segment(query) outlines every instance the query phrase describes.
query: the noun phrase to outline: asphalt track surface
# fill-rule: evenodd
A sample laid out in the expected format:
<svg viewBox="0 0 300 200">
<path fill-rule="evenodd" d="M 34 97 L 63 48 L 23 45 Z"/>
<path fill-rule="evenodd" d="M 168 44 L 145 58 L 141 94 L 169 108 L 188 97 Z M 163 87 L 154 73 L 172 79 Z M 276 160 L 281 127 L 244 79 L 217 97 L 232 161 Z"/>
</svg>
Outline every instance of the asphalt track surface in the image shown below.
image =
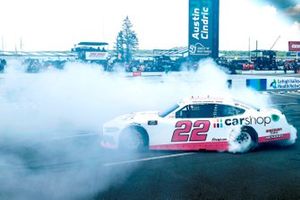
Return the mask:
<svg viewBox="0 0 300 200">
<path fill-rule="evenodd" d="M 13 174 L 18 174 L 24 170 L 41 174 L 47 170 L 46 180 L 53 176 L 62 176 L 73 170 L 70 183 L 70 187 L 76 187 L 76 174 L 86 170 L 91 174 L 79 182 L 83 188 L 85 184 L 90 184 L 89 188 L 93 187 L 92 192 L 75 195 L 69 199 L 189 199 L 291 199 L 300 199 L 300 144 L 299 140 L 291 147 L 281 147 L 272 145 L 264 146 L 245 154 L 237 154 L 213 152 L 174 152 L 154 151 L 132 154 L 101 149 L 98 145 L 98 136 L 92 134 L 88 135 L 83 134 L 82 137 L 58 139 L 52 142 L 58 150 L 44 153 L 37 148 L 46 148 L 44 143 L 23 147 L 21 151 L 17 148 L 0 148 L 0 156 L 16 154 L 22 161 L 10 166 L 0 163 L 0 182 L 6 181 L 5 171 L 13 170 Z M 279 106 L 290 122 L 300 132 L 300 93 L 271 93 L 273 103 Z M 24 190 L 12 187 L 6 188 L 1 185 L 0 190 L 0 199 L 14 199 L 16 193 Z M 69 150 L 75 153 L 71 156 L 63 149 L 68 144 Z M 40 188 L 33 191 L 42 199 L 48 199 L 39 194 Z M 100 184 L 104 178 L 107 183 L 105 187 Z M 61 193 L 74 192 L 67 189 Z M 45 179 L 40 185 L 48 183 Z M 51 141 L 46 144 L 51 146 Z M 55 199 L 67 199 L 59 197 Z M 71 185 L 74 179 L 74 186 Z M 69 144 L 71 140 L 73 145 Z"/>
</svg>

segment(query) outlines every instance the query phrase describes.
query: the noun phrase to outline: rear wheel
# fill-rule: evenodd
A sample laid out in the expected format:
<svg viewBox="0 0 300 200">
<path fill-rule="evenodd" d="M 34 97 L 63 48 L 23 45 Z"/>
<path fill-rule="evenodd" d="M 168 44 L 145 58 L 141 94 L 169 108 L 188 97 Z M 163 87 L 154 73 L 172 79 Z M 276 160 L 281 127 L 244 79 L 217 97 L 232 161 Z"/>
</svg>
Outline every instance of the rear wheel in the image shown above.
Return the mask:
<svg viewBox="0 0 300 200">
<path fill-rule="evenodd" d="M 238 134 L 234 136 L 230 142 L 229 141 L 230 145 L 229 151 L 235 153 L 243 153 L 247 152 L 256 147 L 256 143 L 255 133 L 249 129 L 242 127 Z"/>
<path fill-rule="evenodd" d="M 242 130 L 240 134 L 237 136 L 236 141 L 239 144 L 243 147 L 244 147 L 246 151 L 250 150 L 251 148 L 252 139 L 250 133 L 244 130 Z"/>
</svg>

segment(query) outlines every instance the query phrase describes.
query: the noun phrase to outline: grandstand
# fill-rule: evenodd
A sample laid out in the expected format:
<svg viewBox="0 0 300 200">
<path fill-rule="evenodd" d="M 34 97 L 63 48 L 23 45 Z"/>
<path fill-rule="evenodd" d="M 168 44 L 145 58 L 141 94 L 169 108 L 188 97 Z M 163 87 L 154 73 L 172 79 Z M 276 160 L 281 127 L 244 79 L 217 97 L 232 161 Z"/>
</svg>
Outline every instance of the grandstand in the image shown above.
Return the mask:
<svg viewBox="0 0 300 200">
<path fill-rule="evenodd" d="M 29 52 L 25 51 L 0 51 L 0 57 L 3 58 L 11 58 L 15 57 L 28 58 L 47 59 L 54 59 L 58 60 L 63 59 L 76 59 L 77 57 L 77 53 L 69 51 L 33 51 Z"/>
</svg>

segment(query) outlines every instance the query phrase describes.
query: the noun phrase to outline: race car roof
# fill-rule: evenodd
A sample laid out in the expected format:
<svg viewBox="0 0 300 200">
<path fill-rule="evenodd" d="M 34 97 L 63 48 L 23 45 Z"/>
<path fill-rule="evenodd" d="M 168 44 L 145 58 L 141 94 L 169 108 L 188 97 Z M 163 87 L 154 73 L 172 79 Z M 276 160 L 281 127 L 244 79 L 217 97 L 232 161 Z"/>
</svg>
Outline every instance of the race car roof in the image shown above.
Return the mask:
<svg viewBox="0 0 300 200">
<path fill-rule="evenodd" d="M 210 103 L 227 104 L 233 105 L 237 102 L 242 103 L 231 98 L 218 97 L 208 96 L 191 96 L 187 98 L 186 98 L 179 102 L 179 104 L 193 104 L 206 103 Z"/>
<path fill-rule="evenodd" d="M 181 100 L 178 104 L 184 106 L 182 105 L 197 104 L 207 104 L 212 103 L 219 104 L 223 104 L 235 106 L 240 106 L 247 109 L 253 108 L 257 110 L 257 109 L 259 109 L 254 106 L 250 105 L 238 100 L 231 98 L 218 97 L 208 96 L 191 96 L 187 98 Z"/>
</svg>

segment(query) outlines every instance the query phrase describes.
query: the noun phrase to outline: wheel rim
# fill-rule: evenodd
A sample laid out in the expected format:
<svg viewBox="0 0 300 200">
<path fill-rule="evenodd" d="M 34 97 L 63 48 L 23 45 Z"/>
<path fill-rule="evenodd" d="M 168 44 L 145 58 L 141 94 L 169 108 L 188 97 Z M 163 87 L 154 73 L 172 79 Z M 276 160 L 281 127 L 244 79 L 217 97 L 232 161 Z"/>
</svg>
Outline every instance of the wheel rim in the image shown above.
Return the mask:
<svg viewBox="0 0 300 200">
<path fill-rule="evenodd" d="M 242 131 L 240 135 L 236 138 L 236 141 L 240 144 L 250 144 L 251 142 L 251 137 L 249 133 L 247 132 Z"/>
</svg>

